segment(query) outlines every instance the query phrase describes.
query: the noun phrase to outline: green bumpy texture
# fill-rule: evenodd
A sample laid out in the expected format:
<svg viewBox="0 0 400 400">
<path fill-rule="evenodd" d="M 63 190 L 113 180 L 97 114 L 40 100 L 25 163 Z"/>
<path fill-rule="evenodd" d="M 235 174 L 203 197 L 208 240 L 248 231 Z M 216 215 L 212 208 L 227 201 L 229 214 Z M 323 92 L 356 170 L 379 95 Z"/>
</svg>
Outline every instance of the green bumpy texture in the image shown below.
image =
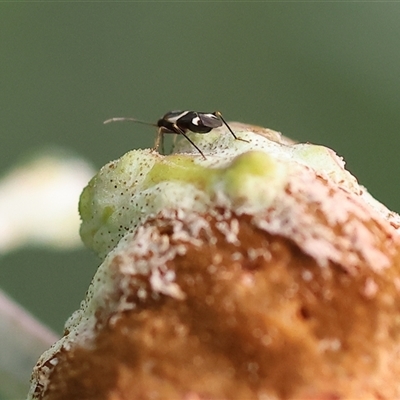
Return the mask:
<svg viewBox="0 0 400 400">
<path fill-rule="evenodd" d="M 279 177 L 277 161 L 264 152 L 252 151 L 219 159 L 209 156 L 206 161 L 200 160 L 198 155 L 175 154 L 166 156 L 147 150 L 135 150 L 127 153 L 119 159 L 104 166 L 84 190 L 80 198 L 79 209 L 82 220 L 80 234 L 85 245 L 94 251 L 102 258 L 115 247 L 121 238 L 128 233 L 132 233 L 141 222 L 165 209 L 183 209 L 199 211 L 207 211 L 207 207 L 214 207 L 218 201 L 229 207 L 238 207 L 246 204 L 267 202 L 269 197 L 265 190 L 265 183 Z"/>
</svg>

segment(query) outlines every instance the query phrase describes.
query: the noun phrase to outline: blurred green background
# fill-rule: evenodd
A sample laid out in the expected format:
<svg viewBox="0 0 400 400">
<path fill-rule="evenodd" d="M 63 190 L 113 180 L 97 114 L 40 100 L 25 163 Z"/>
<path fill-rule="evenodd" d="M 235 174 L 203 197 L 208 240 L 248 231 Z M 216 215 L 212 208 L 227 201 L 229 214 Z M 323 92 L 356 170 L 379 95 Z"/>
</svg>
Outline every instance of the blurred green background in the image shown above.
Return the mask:
<svg viewBox="0 0 400 400">
<path fill-rule="evenodd" d="M 155 136 L 154 128 L 127 123 L 101 124 L 105 119 L 116 116 L 128 116 L 154 121 L 171 109 L 190 109 L 202 111 L 222 111 L 225 118 L 269 127 L 299 141 L 319 143 L 331 147 L 346 159 L 348 167 L 373 195 L 392 209 L 400 211 L 400 200 L 396 177 L 400 168 L 398 153 L 400 118 L 400 3 L 320 2 L 263 2 L 229 2 L 21 3 L 0 4 L 0 102 L 1 146 L 0 171 L 4 172 L 27 150 L 50 144 L 65 146 L 92 161 L 98 167 L 134 148 L 151 147 Z M 60 333 L 65 320 L 79 305 L 99 261 L 87 250 L 60 253 L 35 249 L 27 249 L 0 257 L 0 286 L 47 324 Z"/>
</svg>

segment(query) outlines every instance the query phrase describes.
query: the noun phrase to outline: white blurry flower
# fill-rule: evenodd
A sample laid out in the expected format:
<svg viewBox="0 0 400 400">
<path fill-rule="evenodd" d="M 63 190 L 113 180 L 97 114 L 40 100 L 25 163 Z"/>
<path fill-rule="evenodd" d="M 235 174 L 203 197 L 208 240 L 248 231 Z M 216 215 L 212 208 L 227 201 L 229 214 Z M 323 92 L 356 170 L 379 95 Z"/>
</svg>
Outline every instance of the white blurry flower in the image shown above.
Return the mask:
<svg viewBox="0 0 400 400">
<path fill-rule="evenodd" d="M 28 161 L 13 168 L 0 181 L 0 254 L 28 245 L 39 245 L 53 248 L 70 249 L 80 246 L 78 203 L 81 191 L 95 173 L 93 168 L 85 161 L 77 157 L 68 155 L 58 150 L 50 150 L 37 155 Z"/>
</svg>

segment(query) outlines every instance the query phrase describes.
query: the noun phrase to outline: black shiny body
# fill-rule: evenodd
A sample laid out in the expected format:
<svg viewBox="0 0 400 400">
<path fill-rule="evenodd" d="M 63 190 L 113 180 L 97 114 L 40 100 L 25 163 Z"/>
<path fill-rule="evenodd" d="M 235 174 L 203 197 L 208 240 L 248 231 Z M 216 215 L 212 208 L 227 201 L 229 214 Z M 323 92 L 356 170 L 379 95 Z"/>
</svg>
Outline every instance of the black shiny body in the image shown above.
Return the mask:
<svg viewBox="0 0 400 400">
<path fill-rule="evenodd" d="M 159 128 L 159 133 L 156 142 L 156 148 L 163 145 L 163 134 L 168 133 L 179 134 L 185 137 L 198 151 L 205 160 L 206 158 L 202 151 L 198 147 L 186 134 L 187 132 L 200 133 L 202 134 L 210 132 L 212 129 L 220 127 L 224 124 L 228 129 L 235 139 L 239 139 L 237 137 L 223 118 L 220 112 L 218 111 L 211 113 L 188 111 L 170 111 L 157 121 L 157 125 Z"/>
<path fill-rule="evenodd" d="M 157 126 L 163 129 L 164 133 L 182 133 L 177 131 L 177 127 L 181 131 L 185 132 L 204 133 L 208 133 L 213 129 L 222 126 L 223 123 L 217 112 L 213 113 L 209 113 L 190 111 L 170 111 L 157 121 Z"/>
</svg>

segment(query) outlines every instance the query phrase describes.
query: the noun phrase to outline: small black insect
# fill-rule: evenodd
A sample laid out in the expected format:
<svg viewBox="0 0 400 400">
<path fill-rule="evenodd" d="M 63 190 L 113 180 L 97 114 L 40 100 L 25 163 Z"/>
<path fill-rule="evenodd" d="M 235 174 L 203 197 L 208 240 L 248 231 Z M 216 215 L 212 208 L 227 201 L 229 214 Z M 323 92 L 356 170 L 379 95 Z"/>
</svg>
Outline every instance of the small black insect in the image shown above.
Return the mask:
<svg viewBox="0 0 400 400">
<path fill-rule="evenodd" d="M 159 147 L 163 148 L 163 136 L 165 133 L 180 134 L 184 136 L 201 155 L 205 159 L 207 159 L 200 149 L 186 134 L 188 131 L 202 134 L 210 132 L 212 129 L 220 127 L 224 124 L 235 139 L 238 140 L 247 141 L 237 137 L 225 120 L 220 112 L 216 111 L 211 113 L 188 111 L 170 111 L 158 120 L 156 124 L 138 120 L 133 118 L 114 118 L 104 121 L 104 124 L 117 121 L 125 121 L 127 120 L 158 127 L 158 134 L 155 143 L 155 148 L 157 151 Z"/>
</svg>

